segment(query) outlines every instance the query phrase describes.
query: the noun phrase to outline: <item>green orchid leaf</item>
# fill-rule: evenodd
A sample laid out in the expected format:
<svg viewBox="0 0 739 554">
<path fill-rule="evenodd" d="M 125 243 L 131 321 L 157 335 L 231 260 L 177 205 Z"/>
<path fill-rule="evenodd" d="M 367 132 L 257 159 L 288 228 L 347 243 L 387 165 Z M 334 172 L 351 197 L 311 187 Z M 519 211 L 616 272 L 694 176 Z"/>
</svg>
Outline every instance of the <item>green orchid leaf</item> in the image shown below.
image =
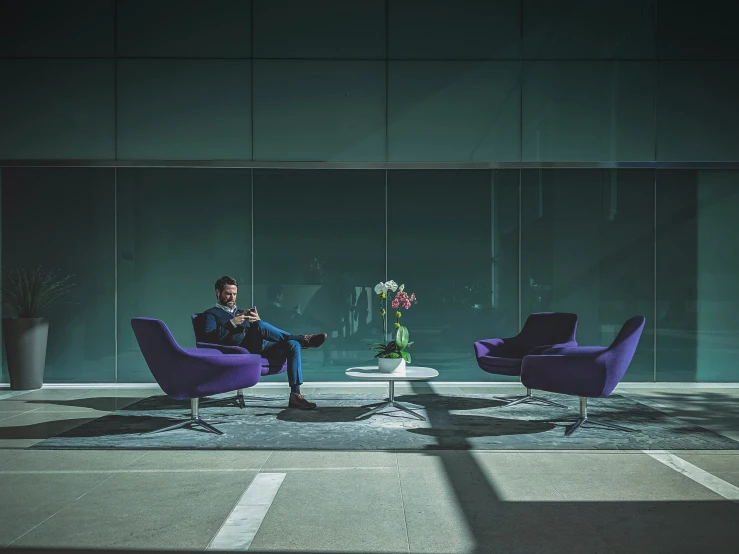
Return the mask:
<svg viewBox="0 0 739 554">
<path fill-rule="evenodd" d="M 408 329 L 404 326 L 400 326 L 397 331 L 396 337 L 395 341 L 399 349 L 402 350 L 408 345 L 409 334 Z"/>
</svg>

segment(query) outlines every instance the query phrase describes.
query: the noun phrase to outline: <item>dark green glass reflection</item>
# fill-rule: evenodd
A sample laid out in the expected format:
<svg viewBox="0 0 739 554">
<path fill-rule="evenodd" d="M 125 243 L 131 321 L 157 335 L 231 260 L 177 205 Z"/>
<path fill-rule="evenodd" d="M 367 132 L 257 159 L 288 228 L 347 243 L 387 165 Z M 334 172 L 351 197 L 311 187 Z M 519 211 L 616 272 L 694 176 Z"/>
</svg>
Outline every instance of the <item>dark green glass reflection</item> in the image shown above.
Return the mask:
<svg viewBox="0 0 739 554">
<path fill-rule="evenodd" d="M 115 77 L 113 59 L 18 59 L 14 60 L 0 60 L 0 117 L 0 159 L 113 159 L 115 155 Z"/>
<path fill-rule="evenodd" d="M 251 56 L 251 0 L 219 0 L 215 3 L 205 4 L 197 0 L 158 0 L 154 2 L 146 0 L 125 0 L 116 2 L 117 14 L 117 55 L 123 57 L 223 58 L 247 58 Z"/>
<path fill-rule="evenodd" d="M 303 351 L 303 361 L 306 381 L 334 381 L 343 379 L 343 369 L 371 362 L 369 343 L 381 339 L 381 325 L 374 307 L 374 285 L 385 278 L 385 177 L 383 171 L 365 170 L 254 170 L 254 301 L 263 319 L 293 333 L 327 332 L 330 338 L 320 349 Z M 284 376 L 275 376 L 268 379 L 284 380 Z M 300 314 L 292 311 L 298 306 Z"/>
<path fill-rule="evenodd" d="M 394 161 L 520 161 L 520 62 L 424 61 L 390 61 L 388 68 L 388 160 Z"/>
<path fill-rule="evenodd" d="M 586 2 L 568 3 L 566 9 L 562 3 L 549 0 L 524 0 L 523 4 L 523 57 L 529 59 L 653 59 L 655 55 L 655 0 L 622 0 L 618 2 Z"/>
<path fill-rule="evenodd" d="M 529 313 L 545 311 L 572 312 L 578 314 L 577 341 L 582 346 L 610 345 L 626 320 L 635 315 L 643 315 L 648 319 L 637 350 L 624 381 L 653 381 L 654 299 L 654 175 L 652 171 L 628 170 L 523 170 L 522 177 L 521 313 L 524 319 Z"/>
<path fill-rule="evenodd" d="M 655 160 L 655 67 L 653 62 L 628 61 L 618 62 L 543 61 L 523 63 L 522 150 L 522 161 L 602 161 L 606 160 L 631 161 Z"/>
<path fill-rule="evenodd" d="M 736 106 L 739 95 L 739 81 L 736 77 L 739 72 L 739 64 L 735 61 L 685 61 L 679 62 L 665 61 L 659 63 L 657 100 L 658 112 L 657 159 L 675 161 L 739 161 L 739 111 Z"/>
<path fill-rule="evenodd" d="M 238 160 L 251 159 L 251 111 L 250 60 L 155 60 L 127 59 L 117 61 L 117 107 L 118 159 L 163 159 Z"/>
<path fill-rule="evenodd" d="M 50 322 L 45 373 L 45 383 L 102 383 L 115 381 L 115 359 L 114 170 L 98 168 L 77 169 L 5 168 L 2 172 L 2 269 L 26 268 L 31 269 L 39 265 L 47 269 L 58 269 L 62 275 L 72 275 L 73 290 L 63 303 L 50 308 L 47 315 Z"/>
<path fill-rule="evenodd" d="M 739 347 L 735 339 L 739 321 L 739 295 L 736 285 L 739 275 L 739 237 L 736 214 L 739 209 L 739 172 L 711 170 L 657 171 L 657 381 L 718 382 L 739 380 L 736 360 Z"/>
<path fill-rule="evenodd" d="M 470 60 L 491 59 L 518 59 L 520 55 L 520 39 L 521 13 L 520 0 L 498 0 L 494 2 L 475 0 L 458 0 L 451 2 L 444 0 L 393 0 L 388 3 L 388 53 L 390 59 L 466 59 Z"/>
<path fill-rule="evenodd" d="M 259 160 L 309 161 L 385 161 L 386 116 L 385 61 L 278 60 L 254 60 L 254 159 Z"/>
<path fill-rule="evenodd" d="M 309 2 L 302 0 L 257 0 L 254 4 L 254 58 L 316 58 L 347 59 L 385 58 L 386 46 L 386 17 L 384 0 L 375 0 L 359 2 L 347 2 L 343 0 L 316 0 Z"/>
<path fill-rule="evenodd" d="M 413 342 L 413 364 L 439 368 L 441 380 L 454 381 L 505 380 L 479 370 L 474 358 L 472 344 L 475 340 L 516 335 L 518 329 L 518 171 L 494 171 L 481 170 L 401 171 L 388 171 L 388 277 L 407 286 L 407 292 L 417 293 L 418 303 L 402 313 L 401 320 L 408 328 Z"/>
<path fill-rule="evenodd" d="M 231 275 L 239 281 L 239 305 L 251 304 L 251 193 L 250 170 L 220 169 L 119 169 L 117 179 L 118 239 L 118 373 L 120 382 L 146 382 L 154 380 L 144 361 L 129 323 L 132 317 L 151 317 L 163 320 L 182 347 L 194 347 L 195 343 L 190 314 L 203 311 L 215 304 L 214 283 L 221 275 Z"/>
<path fill-rule="evenodd" d="M 22 1 L 4 0 L 0 4 L 0 57 L 112 57 L 114 53 L 114 23 L 115 19 L 114 8 L 115 0 L 71 0 L 63 2 L 56 0 L 26 0 Z"/>
</svg>

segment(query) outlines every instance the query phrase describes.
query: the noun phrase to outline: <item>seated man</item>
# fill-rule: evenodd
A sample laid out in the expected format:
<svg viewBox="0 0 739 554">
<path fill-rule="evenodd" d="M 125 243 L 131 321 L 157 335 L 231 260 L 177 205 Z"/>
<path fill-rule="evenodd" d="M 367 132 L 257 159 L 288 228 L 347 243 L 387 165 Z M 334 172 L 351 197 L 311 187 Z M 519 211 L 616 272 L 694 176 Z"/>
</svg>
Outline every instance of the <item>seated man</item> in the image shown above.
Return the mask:
<svg viewBox="0 0 739 554">
<path fill-rule="evenodd" d="M 231 346 L 240 346 L 255 354 L 259 354 L 268 358 L 280 358 L 286 355 L 288 364 L 287 373 L 291 391 L 288 404 L 288 408 L 312 409 L 317 405 L 308 401 L 299 391 L 302 383 L 301 348 L 318 347 L 328 338 L 325 333 L 309 335 L 293 335 L 261 320 L 255 307 L 244 310 L 238 310 L 236 303 L 238 284 L 234 278 L 225 275 L 215 282 L 216 305 L 205 312 L 205 340 L 212 343 Z"/>
</svg>

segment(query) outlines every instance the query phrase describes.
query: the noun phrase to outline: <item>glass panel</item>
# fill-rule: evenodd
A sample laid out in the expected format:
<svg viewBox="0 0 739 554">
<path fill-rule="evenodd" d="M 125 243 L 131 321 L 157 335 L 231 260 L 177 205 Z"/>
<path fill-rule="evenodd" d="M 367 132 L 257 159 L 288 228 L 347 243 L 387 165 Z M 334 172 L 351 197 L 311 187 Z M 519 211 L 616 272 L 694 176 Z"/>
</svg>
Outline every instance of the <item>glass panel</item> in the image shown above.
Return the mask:
<svg viewBox="0 0 739 554">
<path fill-rule="evenodd" d="M 302 0 L 271 0 L 254 3 L 254 55 L 258 58 L 385 58 L 386 46 L 386 20 L 384 0 L 375 0 L 359 2 L 348 2 L 344 0 L 316 0 L 309 2 Z"/>
<path fill-rule="evenodd" d="M 112 57 L 114 53 L 114 0 L 69 0 L 62 2 L 58 0 L 26 0 L 10 1 L 6 0 L 2 2 L 0 20 L 0 57 Z"/>
<path fill-rule="evenodd" d="M 688 161 L 739 161 L 739 111 L 736 106 L 739 95 L 739 83 L 735 77 L 739 72 L 739 63 L 702 61 L 698 62 L 660 62 L 658 70 L 658 102 L 659 110 L 657 155 L 659 160 Z"/>
<path fill-rule="evenodd" d="M 649 62 L 524 62 L 523 89 L 523 161 L 641 161 L 654 159 L 655 140 L 654 83 L 654 64 Z"/>
<path fill-rule="evenodd" d="M 657 19 L 657 48 L 659 57 L 663 59 L 739 59 L 739 35 L 736 28 L 735 3 L 724 0 L 705 0 L 699 3 L 687 2 L 660 2 Z"/>
<path fill-rule="evenodd" d="M 523 58 L 531 59 L 653 59 L 655 55 L 655 0 L 622 0 L 618 2 L 566 1 L 553 2 L 549 0 L 526 0 L 523 4 Z"/>
<path fill-rule="evenodd" d="M 4 270 L 32 269 L 40 265 L 46 270 L 59 270 L 60 275 L 72 275 L 73 290 L 64 302 L 48 309 L 49 329 L 45 372 L 45 383 L 73 382 L 101 383 L 115 381 L 115 325 L 113 316 L 115 307 L 114 230 L 114 170 L 101 168 L 76 169 L 6 168 L 2 170 L 2 265 Z M 4 373 L 8 368 L 4 360 Z"/>
<path fill-rule="evenodd" d="M 117 2 L 117 55 L 129 57 L 231 58 L 247 58 L 251 56 L 251 0 L 220 0 L 206 3 L 196 0 L 158 0 L 154 2 L 146 0 L 127 0 Z"/>
<path fill-rule="evenodd" d="M 322 332 L 329 333 L 329 340 L 319 349 L 305 350 L 302 355 L 306 381 L 336 381 L 343 377 L 342 369 L 371 363 L 372 357 L 368 344 L 380 338 L 382 326 L 372 305 L 374 285 L 385 277 L 385 177 L 383 171 L 365 170 L 254 170 L 254 301 L 263 319 L 296 334 Z M 283 374 L 268 379 L 285 381 Z M 299 316 L 289 313 L 299 305 Z M 275 306 L 275 300 L 281 304 L 282 310 Z"/>
<path fill-rule="evenodd" d="M 113 159 L 115 155 L 114 64 L 113 60 L 0 60 L 0 120 L 2 124 L 0 135 L 0 159 L 54 158 L 59 159 Z"/>
<path fill-rule="evenodd" d="M 118 60 L 118 159 L 186 159 L 209 160 L 251 159 L 250 60 Z"/>
<path fill-rule="evenodd" d="M 739 248 L 739 226 L 736 215 L 739 210 L 739 172 L 712 170 L 657 171 L 658 216 L 657 221 L 657 377 L 658 381 L 718 382 L 739 380 L 736 362 L 739 346 L 736 340 L 736 331 L 739 326 L 739 295 L 736 285 L 739 274 L 739 264 L 736 253 Z"/>
<path fill-rule="evenodd" d="M 254 70 L 254 157 L 259 160 L 316 161 L 385 161 L 385 63 L 376 61 L 298 61 L 284 60 L 264 61 L 256 60 Z"/>
<path fill-rule="evenodd" d="M 240 284 L 240 303 L 251 304 L 251 197 L 250 170 L 224 169 L 119 169 L 117 178 L 118 240 L 118 372 L 120 382 L 151 382 L 153 378 L 144 360 L 132 331 L 130 321 L 132 317 L 151 317 L 163 320 L 181 347 L 195 347 L 195 341 L 190 314 L 203 311 L 215 304 L 214 283 L 223 274 L 234 276 Z"/>
<path fill-rule="evenodd" d="M 654 297 L 654 173 L 650 170 L 523 170 L 522 175 L 522 204 L 521 311 L 523 320 L 532 312 L 558 311 L 578 313 L 577 341 L 582 346 L 609 346 L 627 319 L 635 315 L 645 315 L 647 322 L 634 358 L 624 381 L 653 381 Z"/>
<path fill-rule="evenodd" d="M 389 59 L 518 59 L 520 55 L 520 0 L 498 0 L 494 2 L 485 2 L 477 0 L 459 0 L 452 2 L 441 0 L 394 0 L 389 2 L 388 35 Z"/>
<path fill-rule="evenodd" d="M 486 373 L 477 367 L 472 346 L 474 340 L 515 335 L 518 328 L 518 171 L 454 170 L 424 171 L 397 170 L 388 172 L 388 277 L 406 286 L 406 292 L 417 294 L 418 303 L 402 313 L 400 323 L 408 327 L 411 340 L 415 343 L 410 350 L 414 365 L 434 367 L 440 371 L 440 381 L 499 381 L 507 378 Z M 396 310 L 390 309 L 388 322 L 393 326 Z M 373 298 L 372 309 L 376 314 L 379 308 L 377 299 Z"/>
<path fill-rule="evenodd" d="M 520 62 L 390 62 L 388 93 L 388 123 L 389 161 L 520 161 Z"/>
</svg>

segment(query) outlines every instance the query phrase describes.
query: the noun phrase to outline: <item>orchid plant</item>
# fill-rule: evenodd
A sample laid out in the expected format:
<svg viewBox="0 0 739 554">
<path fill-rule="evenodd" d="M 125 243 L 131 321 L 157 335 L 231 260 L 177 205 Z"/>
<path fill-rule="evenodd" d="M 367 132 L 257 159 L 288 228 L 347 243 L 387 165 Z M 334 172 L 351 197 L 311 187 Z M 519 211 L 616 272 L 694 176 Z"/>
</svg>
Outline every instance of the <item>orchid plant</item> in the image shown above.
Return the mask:
<svg viewBox="0 0 739 554">
<path fill-rule="evenodd" d="M 374 289 L 380 300 L 380 311 L 383 321 L 383 339 L 387 340 L 388 336 L 387 329 L 387 304 L 389 300 L 391 308 L 396 309 L 395 318 L 395 338 L 387 342 L 374 344 L 369 348 L 378 352 L 374 358 L 403 358 L 407 363 L 411 363 L 411 355 L 405 349 L 414 343 L 409 341 L 408 329 L 399 322 L 402 315 L 400 308 L 408 309 L 417 302 L 415 293 L 407 294 L 404 284 L 399 285 L 393 280 L 377 283 Z"/>
</svg>

